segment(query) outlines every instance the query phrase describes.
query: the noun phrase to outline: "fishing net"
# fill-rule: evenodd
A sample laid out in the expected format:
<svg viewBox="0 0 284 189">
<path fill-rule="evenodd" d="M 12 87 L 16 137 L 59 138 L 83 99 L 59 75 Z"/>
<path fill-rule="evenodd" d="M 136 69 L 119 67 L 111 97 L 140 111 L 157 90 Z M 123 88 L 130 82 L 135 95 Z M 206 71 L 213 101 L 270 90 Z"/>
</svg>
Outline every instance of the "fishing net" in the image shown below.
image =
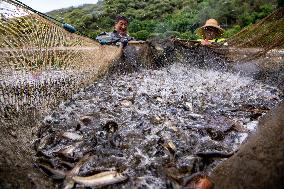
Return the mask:
<svg viewBox="0 0 284 189">
<path fill-rule="evenodd" d="M 284 28 L 284 7 L 278 9 L 268 16 L 262 20 L 255 24 L 244 29 L 229 39 L 227 40 L 230 46 L 233 46 L 239 48 L 263 48 L 262 54 L 270 50 L 275 48 L 278 49 L 284 48 L 284 34 L 283 36 Z"/>
<path fill-rule="evenodd" d="M 9 0 L 0 0 L 0 125 L 1 129 L 0 136 L 1 140 L 0 151 L 0 188 L 13 188 L 17 187 L 26 188 L 32 188 L 34 185 L 27 179 L 27 175 L 34 175 L 34 179 L 40 177 L 33 168 L 31 159 L 33 152 L 32 142 L 39 124 L 40 120 L 45 112 L 58 104 L 63 100 L 69 99 L 74 94 L 105 73 L 110 64 L 121 54 L 121 49 L 115 46 L 102 47 L 97 43 L 90 39 L 77 34 L 71 33 L 63 29 L 60 22 L 51 19 L 34 11 L 17 1 Z M 39 178 L 37 183 L 44 188 L 51 187 L 44 178 Z"/>
<path fill-rule="evenodd" d="M 75 34 L 69 32 L 62 28 L 60 24 L 33 12 L 24 7 L 16 1 L 1 1 L 0 8 L 1 13 L 0 28 L 0 74 L 0 91 L 1 111 L 8 108 L 19 109 L 25 105 L 43 107 L 54 104 L 62 99 L 66 99 L 72 94 L 96 79 L 99 75 L 104 73 L 109 64 L 120 55 L 121 49 L 114 46 L 109 46 L 106 48 L 101 48 L 99 44 L 88 38 Z"/>
<path fill-rule="evenodd" d="M 280 7 L 275 11 L 265 18 L 257 23 L 249 26 L 227 40 L 228 48 L 221 47 L 220 50 L 226 50 L 221 52 L 232 61 L 232 64 L 235 69 L 244 72 L 251 76 L 277 86 L 283 90 L 284 74 L 283 76 L 284 66 L 284 7 Z"/>
</svg>

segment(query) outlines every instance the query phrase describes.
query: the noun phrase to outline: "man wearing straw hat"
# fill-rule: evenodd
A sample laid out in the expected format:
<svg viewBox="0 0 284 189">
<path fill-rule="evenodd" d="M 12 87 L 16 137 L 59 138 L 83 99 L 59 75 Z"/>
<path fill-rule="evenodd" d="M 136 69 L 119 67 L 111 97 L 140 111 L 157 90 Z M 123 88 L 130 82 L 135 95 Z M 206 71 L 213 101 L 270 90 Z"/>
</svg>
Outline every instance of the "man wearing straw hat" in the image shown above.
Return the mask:
<svg viewBox="0 0 284 189">
<path fill-rule="evenodd" d="M 221 28 L 217 21 L 217 20 L 211 18 L 206 21 L 205 25 L 204 25 L 196 30 L 196 34 L 201 37 L 204 38 L 200 40 L 202 45 L 211 45 L 219 42 L 224 41 L 224 38 L 218 38 L 224 33 L 224 29 Z"/>
</svg>

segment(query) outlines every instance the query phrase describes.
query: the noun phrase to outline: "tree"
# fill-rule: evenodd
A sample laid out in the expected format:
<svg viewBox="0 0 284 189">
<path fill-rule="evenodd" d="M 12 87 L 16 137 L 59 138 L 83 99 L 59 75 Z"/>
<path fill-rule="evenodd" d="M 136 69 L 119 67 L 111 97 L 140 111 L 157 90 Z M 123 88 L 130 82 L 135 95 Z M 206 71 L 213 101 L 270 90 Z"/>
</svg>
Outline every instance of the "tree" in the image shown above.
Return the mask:
<svg viewBox="0 0 284 189">
<path fill-rule="evenodd" d="M 154 36 L 162 36 L 174 34 L 187 39 L 195 39 L 194 30 L 204 24 L 208 18 L 216 18 L 224 29 L 229 30 L 226 34 L 228 37 L 246 26 L 254 23 L 268 15 L 279 6 L 283 6 L 283 0 L 202 0 L 115 0 L 101 0 L 95 5 L 86 5 L 74 8 L 62 9 L 50 13 L 57 18 L 64 17 L 64 21 L 73 25 L 77 28 L 80 33 L 83 33 L 93 38 L 98 33 L 102 31 L 112 31 L 115 17 L 119 14 L 127 16 L 130 20 L 129 27 L 129 32 L 133 35 L 138 36 L 142 38 Z"/>
</svg>

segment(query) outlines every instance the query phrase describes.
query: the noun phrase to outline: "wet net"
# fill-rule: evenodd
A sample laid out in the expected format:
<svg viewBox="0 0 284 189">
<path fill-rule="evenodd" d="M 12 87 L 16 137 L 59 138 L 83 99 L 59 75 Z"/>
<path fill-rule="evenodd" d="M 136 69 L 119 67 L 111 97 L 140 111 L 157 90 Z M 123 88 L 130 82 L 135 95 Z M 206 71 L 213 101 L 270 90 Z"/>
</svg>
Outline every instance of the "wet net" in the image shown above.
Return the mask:
<svg viewBox="0 0 284 189">
<path fill-rule="evenodd" d="M 31 11 L 17 1 L 0 1 L 0 73 L 0 94 L 1 110 L 5 111 L 8 109 L 18 109 L 25 106 L 35 106 L 42 107 L 49 106 L 63 99 L 67 99 L 76 91 L 94 81 L 98 76 L 103 74 L 110 63 L 120 55 L 121 51 L 118 47 L 112 46 L 105 48 L 101 48 L 99 44 L 88 38 L 66 31 L 60 24 Z"/>
<path fill-rule="evenodd" d="M 282 61 L 284 54 L 283 50 L 284 46 L 284 7 L 281 7 L 275 11 L 268 16 L 257 23 L 253 25 L 249 26 L 227 40 L 228 43 L 231 48 L 237 51 L 236 54 L 246 54 L 242 57 L 237 56 L 234 60 L 244 60 L 244 61 L 256 59 L 266 56 L 273 55 Z"/>
<path fill-rule="evenodd" d="M 284 28 L 284 7 L 278 9 L 268 16 L 262 20 L 255 24 L 244 29 L 240 32 L 234 36 L 227 40 L 231 47 L 232 46 L 242 48 L 249 48 L 254 47 L 263 48 L 267 51 L 272 49 L 274 48 L 281 49 L 279 48 L 284 48 L 284 34 L 283 36 Z"/>
<path fill-rule="evenodd" d="M 279 87 L 280 89 L 284 90 L 283 86 L 284 78 L 284 11 L 284 7 L 280 7 L 268 16 L 257 23 L 249 26 L 227 40 L 228 47 L 222 47 L 218 49 L 225 50 L 221 53 L 225 56 L 231 61 L 231 65 L 234 69 L 238 71 L 243 72 L 250 76 L 261 80 Z"/>
</svg>

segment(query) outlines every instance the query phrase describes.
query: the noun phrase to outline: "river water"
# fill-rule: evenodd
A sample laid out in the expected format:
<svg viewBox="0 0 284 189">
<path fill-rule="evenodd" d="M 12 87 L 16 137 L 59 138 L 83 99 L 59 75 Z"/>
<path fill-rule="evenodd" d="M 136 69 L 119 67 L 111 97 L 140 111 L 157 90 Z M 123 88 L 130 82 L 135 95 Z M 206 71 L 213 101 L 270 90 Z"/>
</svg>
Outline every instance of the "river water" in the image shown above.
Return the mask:
<svg viewBox="0 0 284 189">
<path fill-rule="evenodd" d="M 44 118 L 35 146 L 38 153 L 38 165 L 44 164 L 55 170 L 60 170 L 66 173 L 89 153 L 88 159 L 82 165 L 77 175 L 88 176 L 108 170 L 116 170 L 129 177 L 126 181 L 109 186 L 106 188 L 173 188 L 180 185 L 185 177 L 197 172 L 209 173 L 223 160 L 222 155 L 229 155 L 237 151 L 240 145 L 257 129 L 258 119 L 281 100 L 282 94 L 277 88 L 267 85 L 248 77 L 230 73 L 196 68 L 186 64 L 176 63 L 166 67 L 155 69 L 142 69 L 133 73 L 108 75 L 92 85 L 80 91 L 71 99 L 62 103 Z M 64 187 L 68 181 L 59 178 L 58 187 Z M 75 184 L 74 187 L 80 187 L 85 185 Z M 213 157 L 214 153 L 218 155 Z"/>
</svg>

